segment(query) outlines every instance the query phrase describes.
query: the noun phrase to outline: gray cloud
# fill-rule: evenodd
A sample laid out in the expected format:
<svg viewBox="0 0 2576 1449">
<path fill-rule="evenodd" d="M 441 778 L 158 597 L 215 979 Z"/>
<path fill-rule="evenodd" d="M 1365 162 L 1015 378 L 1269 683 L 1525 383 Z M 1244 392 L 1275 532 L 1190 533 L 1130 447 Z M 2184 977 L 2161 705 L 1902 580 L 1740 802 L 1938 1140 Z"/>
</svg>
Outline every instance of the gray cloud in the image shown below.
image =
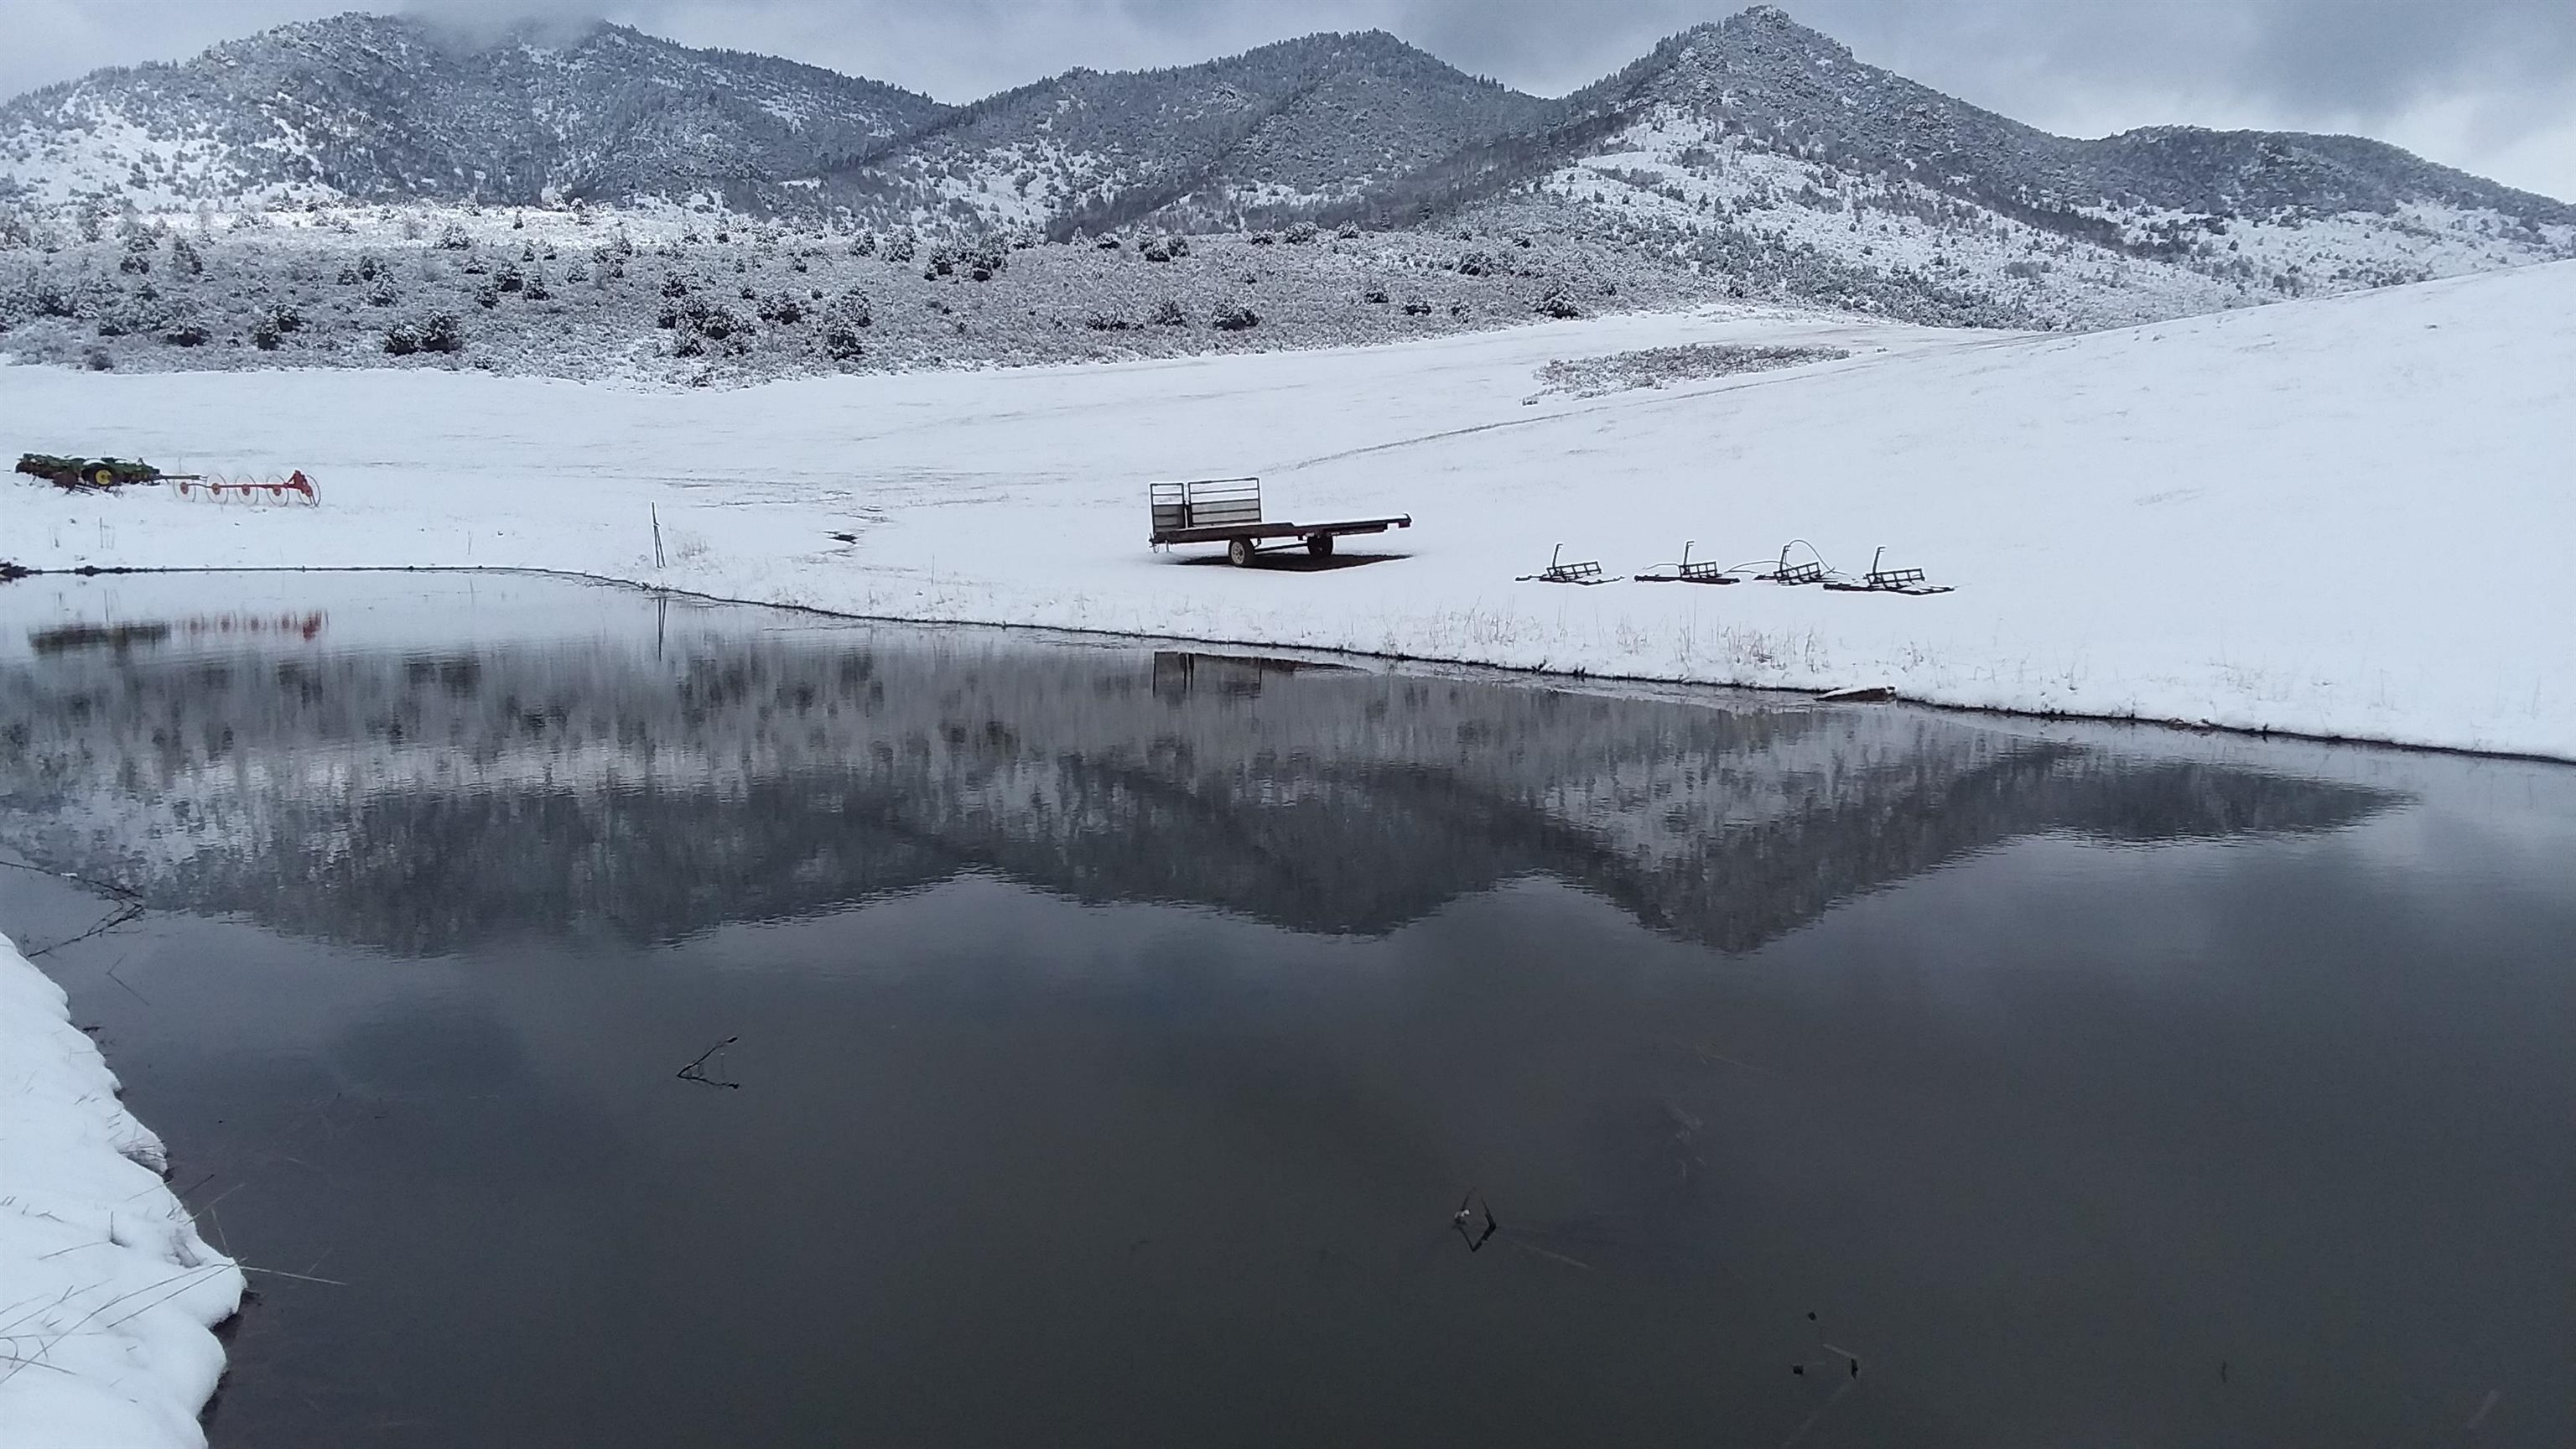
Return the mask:
<svg viewBox="0 0 2576 1449">
<path fill-rule="evenodd" d="M 2087 134 L 2163 122 L 2362 132 L 2527 188 L 2576 197 L 2576 7 L 2563 0 L 1795 0 L 1791 14 L 1847 43 L 1860 57 L 2052 131 Z M 1180 64 L 1319 29 L 1386 28 L 1466 69 L 1549 95 L 1572 89 L 1639 55 L 1660 37 L 1737 8 L 1735 0 L 962 0 L 924 5 L 918 0 L 415 0 L 408 8 L 484 28 L 520 17 L 562 19 L 596 13 L 693 44 L 774 52 L 961 101 L 1079 64 L 1103 69 Z M 347 7 L 299 0 L 0 0 L 0 94 L 71 76 L 101 64 L 182 57 L 216 40 Z"/>
</svg>

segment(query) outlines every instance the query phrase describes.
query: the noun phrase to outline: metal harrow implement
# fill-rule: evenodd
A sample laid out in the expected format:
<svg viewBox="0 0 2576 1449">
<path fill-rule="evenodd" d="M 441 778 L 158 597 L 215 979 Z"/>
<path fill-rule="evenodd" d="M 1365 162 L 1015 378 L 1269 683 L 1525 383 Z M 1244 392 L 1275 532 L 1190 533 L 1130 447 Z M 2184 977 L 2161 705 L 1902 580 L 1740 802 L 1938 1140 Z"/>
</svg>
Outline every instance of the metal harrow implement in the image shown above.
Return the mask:
<svg viewBox="0 0 2576 1449">
<path fill-rule="evenodd" d="M 300 469 L 283 478 L 267 477 L 230 478 L 216 474 L 168 479 L 170 490 L 181 499 L 225 503 L 318 505 L 318 486 Z"/>
</svg>

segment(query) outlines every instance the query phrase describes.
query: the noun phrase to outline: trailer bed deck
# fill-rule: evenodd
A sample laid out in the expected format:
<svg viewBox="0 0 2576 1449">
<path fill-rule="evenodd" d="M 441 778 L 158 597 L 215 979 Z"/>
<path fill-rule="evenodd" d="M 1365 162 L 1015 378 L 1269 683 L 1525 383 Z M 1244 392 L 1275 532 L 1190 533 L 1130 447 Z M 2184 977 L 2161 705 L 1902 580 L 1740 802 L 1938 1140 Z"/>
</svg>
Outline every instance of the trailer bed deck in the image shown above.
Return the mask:
<svg viewBox="0 0 2576 1449">
<path fill-rule="evenodd" d="M 1263 541 L 1281 539 L 1302 540 L 1313 555 L 1330 555 L 1335 537 L 1383 532 L 1412 526 L 1409 514 L 1308 523 L 1264 519 L 1257 477 L 1156 483 L 1149 485 L 1150 543 L 1155 546 L 1197 543 L 1225 543 L 1232 563 L 1249 566 Z"/>
</svg>

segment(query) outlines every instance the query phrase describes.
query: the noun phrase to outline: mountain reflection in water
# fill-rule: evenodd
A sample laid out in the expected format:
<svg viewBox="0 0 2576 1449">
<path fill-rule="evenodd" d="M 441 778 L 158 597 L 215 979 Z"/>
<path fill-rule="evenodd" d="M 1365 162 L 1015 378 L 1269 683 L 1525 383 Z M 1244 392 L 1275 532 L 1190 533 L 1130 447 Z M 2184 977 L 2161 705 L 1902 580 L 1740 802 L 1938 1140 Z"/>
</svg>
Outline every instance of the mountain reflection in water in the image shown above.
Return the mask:
<svg viewBox="0 0 2576 1449">
<path fill-rule="evenodd" d="M 308 634 L 226 636 L 221 647 L 44 648 L 0 667 L 0 794 L 10 844 L 47 865 L 125 881 L 157 907 L 240 913 L 287 933 L 423 956 L 525 934 L 668 941 L 726 923 L 803 916 L 985 870 L 1078 900 L 1197 903 L 1311 933 L 1383 933 L 1496 883 L 1537 872 L 1579 885 L 1670 934 L 1735 952 L 1754 948 L 1854 897 L 2016 838 L 2049 831 L 2138 843 L 2336 828 L 2365 818 L 2394 796 L 2222 764 L 2134 757 L 1916 712 L 1628 698 L 1222 656 L 1051 646 L 955 632 L 826 629 L 447 649 L 315 649 Z"/>
</svg>

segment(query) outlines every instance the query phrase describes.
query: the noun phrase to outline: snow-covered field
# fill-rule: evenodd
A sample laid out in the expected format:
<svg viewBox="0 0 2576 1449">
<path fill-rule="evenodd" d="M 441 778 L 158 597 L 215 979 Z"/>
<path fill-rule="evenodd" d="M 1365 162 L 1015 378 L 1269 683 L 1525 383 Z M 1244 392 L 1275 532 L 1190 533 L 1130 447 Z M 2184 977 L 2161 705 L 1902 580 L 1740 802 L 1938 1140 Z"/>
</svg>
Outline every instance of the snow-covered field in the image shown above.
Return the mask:
<svg viewBox="0 0 2576 1449">
<path fill-rule="evenodd" d="M 310 471 L 324 490 L 318 510 L 219 508 L 150 490 L 107 501 L 25 484 L 0 490 L 0 555 L 34 567 L 502 566 L 565 569 L 729 597 L 902 618 L 1025 624 L 1630 676 L 1803 688 L 1879 684 L 1948 705 L 2139 717 L 2576 758 L 2576 264 L 2558 264 L 2076 336 L 1976 334 L 1757 309 L 1589 319 L 1375 348 L 1001 371 L 812 378 L 732 391 L 670 392 L 465 373 L 355 372 L 105 375 L 26 367 L 0 370 L 0 397 L 22 446 L 232 472 Z M 1273 518 L 1411 513 L 1412 530 L 1345 542 L 1346 568 L 1236 570 L 1146 548 L 1148 479 L 1260 473 Z M 1879 548 L 1958 591 L 1919 598 L 1747 585 L 1517 583 L 1558 544 L 1618 576 L 1676 558 L 1688 538 L 1696 558 L 1761 559 L 1802 538 L 1852 574 Z M 1540 392 L 1548 362 L 1696 343 L 1841 346 L 1849 359 L 1583 398 Z"/>
<path fill-rule="evenodd" d="M 91 1040 L 68 1020 L 65 994 L 0 934 L 0 1170 L 0 1444 L 88 1449 L 203 1444 L 196 1414 L 215 1388 L 225 1355 L 208 1328 L 233 1314 L 244 1290 L 241 1269 L 201 1241 L 186 1210 L 162 1177 L 163 1144 L 118 1103 L 118 1084 Z"/>
</svg>

